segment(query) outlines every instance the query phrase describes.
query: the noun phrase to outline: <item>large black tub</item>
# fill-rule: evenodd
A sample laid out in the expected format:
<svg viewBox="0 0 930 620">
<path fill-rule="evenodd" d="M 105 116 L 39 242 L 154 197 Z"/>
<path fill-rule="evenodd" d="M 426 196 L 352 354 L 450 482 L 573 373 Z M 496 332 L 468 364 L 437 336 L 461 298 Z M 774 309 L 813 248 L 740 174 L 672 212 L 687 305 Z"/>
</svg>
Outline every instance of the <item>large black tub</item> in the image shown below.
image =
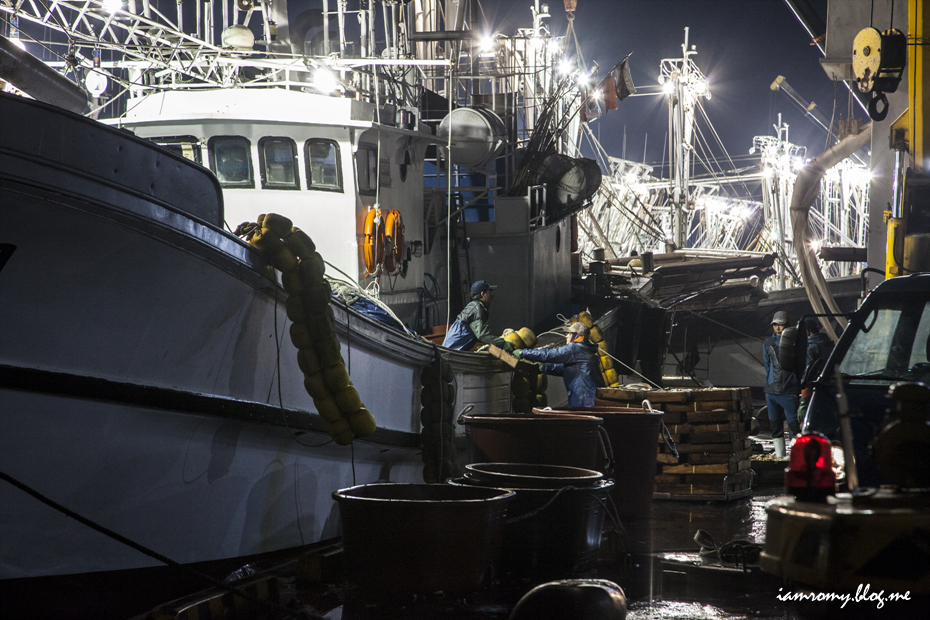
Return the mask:
<svg viewBox="0 0 930 620">
<path fill-rule="evenodd" d="M 613 470 L 614 486 L 610 492 L 620 517 L 646 518 L 650 513 L 654 491 L 657 459 L 657 444 L 662 424 L 662 411 L 616 406 L 597 406 L 590 408 L 578 408 L 548 411 L 533 409 L 539 415 L 554 415 L 581 414 L 595 416 L 603 420 L 603 427 L 609 437 L 614 459 Z M 604 465 L 602 460 L 593 469 L 602 469 Z"/>
<path fill-rule="evenodd" d="M 559 465 L 596 470 L 603 453 L 602 446 L 606 437 L 602 428 L 603 420 L 594 416 L 560 412 L 547 415 L 525 414 L 493 415 L 466 415 L 462 417 L 469 448 L 469 462 L 517 463 Z"/>
<path fill-rule="evenodd" d="M 382 483 L 357 486 L 337 491 L 332 495 L 338 503 L 342 522 L 347 574 L 350 582 L 357 585 L 362 596 L 372 598 L 441 591 L 456 595 L 465 594 L 479 588 L 490 575 L 500 552 L 503 527 L 508 505 L 515 496 L 514 492 L 497 488 L 440 484 L 396 484 Z"/>
<path fill-rule="evenodd" d="M 498 487 L 504 484 L 521 486 L 507 486 L 517 494 L 508 511 L 501 557 L 501 570 L 514 576 L 541 579 L 569 576 L 595 568 L 599 553 L 609 491 L 614 481 L 604 479 L 599 472 L 580 468 L 534 464 L 484 463 L 467 466 L 465 477 L 450 481 L 452 485 Z"/>
</svg>

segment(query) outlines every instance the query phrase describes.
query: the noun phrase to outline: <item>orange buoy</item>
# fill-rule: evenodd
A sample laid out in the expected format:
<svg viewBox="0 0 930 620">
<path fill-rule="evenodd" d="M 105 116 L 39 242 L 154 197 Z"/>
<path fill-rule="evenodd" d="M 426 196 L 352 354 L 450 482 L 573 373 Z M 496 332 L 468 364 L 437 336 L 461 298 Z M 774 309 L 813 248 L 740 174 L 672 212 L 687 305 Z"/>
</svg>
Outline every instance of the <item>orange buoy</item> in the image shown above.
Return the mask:
<svg viewBox="0 0 930 620">
<path fill-rule="evenodd" d="M 384 258 L 384 268 L 387 273 L 393 273 L 403 262 L 403 254 L 405 242 L 404 238 L 405 230 L 401 215 L 398 210 L 394 209 L 389 212 L 385 219 L 384 233 L 385 243 L 388 247 L 388 251 Z"/>
<path fill-rule="evenodd" d="M 381 217 L 381 210 L 372 208 L 367 213 L 364 226 L 364 242 L 363 253 L 368 276 L 374 275 L 384 260 L 385 240 L 385 236 L 384 221 Z"/>
</svg>

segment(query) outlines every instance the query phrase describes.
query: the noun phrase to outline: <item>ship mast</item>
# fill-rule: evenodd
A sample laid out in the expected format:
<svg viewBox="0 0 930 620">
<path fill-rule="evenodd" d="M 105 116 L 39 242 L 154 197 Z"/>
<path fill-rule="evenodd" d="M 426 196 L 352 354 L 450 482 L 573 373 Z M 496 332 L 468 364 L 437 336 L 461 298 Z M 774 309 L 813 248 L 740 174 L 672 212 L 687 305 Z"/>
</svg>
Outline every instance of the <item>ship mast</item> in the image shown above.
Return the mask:
<svg viewBox="0 0 930 620">
<path fill-rule="evenodd" d="M 668 99 L 670 172 L 669 179 L 669 200 L 671 211 L 670 224 L 671 228 L 669 240 L 678 248 L 687 248 L 689 235 L 688 223 L 695 206 L 690 194 L 694 113 L 699 97 L 711 98 L 706 78 L 690 57 L 696 53 L 694 44 L 689 48 L 688 35 L 690 30 L 686 27 L 681 59 L 665 59 L 661 61 L 659 81 Z"/>
</svg>

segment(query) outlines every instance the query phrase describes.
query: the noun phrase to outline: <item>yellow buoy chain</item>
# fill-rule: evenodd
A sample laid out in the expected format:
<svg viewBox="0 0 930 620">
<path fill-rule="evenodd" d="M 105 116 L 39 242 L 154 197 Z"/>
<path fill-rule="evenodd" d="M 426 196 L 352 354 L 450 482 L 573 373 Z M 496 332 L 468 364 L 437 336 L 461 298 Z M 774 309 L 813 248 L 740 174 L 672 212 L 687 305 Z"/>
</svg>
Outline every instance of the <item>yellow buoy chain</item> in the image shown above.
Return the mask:
<svg viewBox="0 0 930 620">
<path fill-rule="evenodd" d="M 297 361 L 304 378 L 304 385 L 333 440 L 340 445 L 348 445 L 357 437 L 365 437 L 374 433 L 377 427 L 374 416 L 364 405 L 349 377 L 335 330 L 335 318 L 330 304 L 332 296 L 330 285 L 324 276 L 325 264 L 310 236 L 293 226 L 291 220 L 283 216 L 271 213 L 260 215 L 255 223 L 244 223 L 236 231 L 246 237 L 251 245 L 263 253 L 282 274 L 282 283 L 288 296 L 285 305 L 287 316 L 292 322 L 289 330 L 291 341 L 298 350 Z"/>
</svg>

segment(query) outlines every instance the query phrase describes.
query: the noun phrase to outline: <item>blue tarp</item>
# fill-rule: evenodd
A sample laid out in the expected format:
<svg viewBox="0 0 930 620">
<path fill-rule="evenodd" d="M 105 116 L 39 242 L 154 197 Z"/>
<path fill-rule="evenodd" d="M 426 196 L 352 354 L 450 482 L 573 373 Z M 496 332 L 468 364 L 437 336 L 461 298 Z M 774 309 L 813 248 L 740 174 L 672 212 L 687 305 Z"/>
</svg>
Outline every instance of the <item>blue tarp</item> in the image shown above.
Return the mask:
<svg viewBox="0 0 930 620">
<path fill-rule="evenodd" d="M 373 302 L 363 297 L 359 297 L 349 305 L 352 309 L 365 315 L 389 327 L 398 331 L 406 330 L 410 335 L 417 336 L 415 332 L 407 327 L 401 325 L 398 321 L 379 306 Z"/>
</svg>

